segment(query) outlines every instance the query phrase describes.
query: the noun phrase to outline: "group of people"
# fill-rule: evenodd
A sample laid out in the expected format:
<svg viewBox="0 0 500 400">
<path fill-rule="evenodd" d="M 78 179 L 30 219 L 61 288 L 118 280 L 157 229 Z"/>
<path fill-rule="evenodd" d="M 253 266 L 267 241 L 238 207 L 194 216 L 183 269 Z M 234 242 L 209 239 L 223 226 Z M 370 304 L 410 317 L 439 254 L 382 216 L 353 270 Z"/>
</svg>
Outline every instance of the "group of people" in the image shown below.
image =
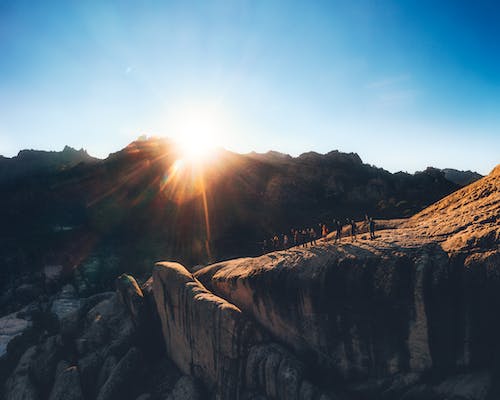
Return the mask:
<svg viewBox="0 0 500 400">
<path fill-rule="evenodd" d="M 291 247 L 300 246 L 304 247 L 316 245 L 319 238 L 326 238 L 330 231 L 329 227 L 325 223 L 320 223 L 315 227 L 293 228 L 287 233 L 275 234 L 269 239 L 262 240 L 262 249 L 263 253 L 279 250 L 287 249 Z M 341 241 L 344 224 L 341 220 L 334 219 L 331 228 L 335 231 L 334 242 Z M 356 241 L 358 230 L 356 222 L 352 219 L 346 219 L 345 225 L 349 226 L 350 236 L 352 241 Z M 371 240 L 375 239 L 375 221 L 366 215 L 365 220 L 370 236 Z"/>
</svg>

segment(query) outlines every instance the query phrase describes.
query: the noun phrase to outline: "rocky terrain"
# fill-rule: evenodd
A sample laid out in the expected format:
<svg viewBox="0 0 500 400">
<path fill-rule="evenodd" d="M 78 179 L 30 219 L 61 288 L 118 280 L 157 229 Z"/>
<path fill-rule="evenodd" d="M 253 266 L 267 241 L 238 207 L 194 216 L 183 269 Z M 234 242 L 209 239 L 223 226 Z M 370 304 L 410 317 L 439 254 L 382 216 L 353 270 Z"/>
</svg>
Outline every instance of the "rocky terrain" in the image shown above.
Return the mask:
<svg viewBox="0 0 500 400">
<path fill-rule="evenodd" d="M 251 258 L 234 259 L 191 270 L 175 262 L 157 262 L 150 278 L 137 281 L 131 275 L 121 275 L 115 282 L 115 291 L 85 296 L 78 290 L 78 276 L 57 265 L 19 279 L 12 294 L 18 301 L 0 321 L 0 379 L 4 399 L 179 399 L 296 399 L 300 400 L 413 399 L 491 400 L 499 398 L 500 318 L 497 311 L 500 304 L 500 165 L 489 175 L 435 203 L 409 219 L 376 222 L 379 229 L 371 241 L 362 222 L 358 224 L 360 233 L 354 242 L 346 234 L 338 244 L 331 236 L 308 248 L 298 247 Z"/>
<path fill-rule="evenodd" d="M 96 160 L 83 151 L 66 148 L 61 152 L 21 151 L 17 157 L 0 159 L 0 217 L 0 291 L 5 292 L 14 286 L 19 275 L 28 271 L 38 272 L 47 266 L 58 265 L 67 270 L 78 269 L 77 290 L 85 296 L 110 288 L 117 274 L 128 272 L 140 276 L 149 274 L 151 263 L 164 259 L 174 260 L 190 266 L 243 256 L 254 256 L 260 254 L 263 239 L 290 229 L 332 222 L 333 218 L 364 218 L 365 212 L 377 218 L 397 218 L 410 216 L 461 187 L 447 179 L 442 171 L 431 168 L 415 174 L 393 173 L 363 163 L 357 154 L 334 151 L 324 154 L 310 152 L 294 157 L 274 152 L 242 155 L 220 149 L 214 158 L 202 168 L 180 162 L 181 155 L 173 142 L 166 139 L 152 139 L 134 142 L 103 160 Z M 0 315 L 7 313 L 0 303 Z"/>
<path fill-rule="evenodd" d="M 29 176 L 38 176 L 53 173 L 72 168 L 81 163 L 95 163 L 101 160 L 90 156 L 84 149 L 76 150 L 66 145 L 61 152 L 54 151 L 25 150 L 20 151 L 17 156 L 10 158 L 0 156 L 0 183 L 12 181 Z"/>
<path fill-rule="evenodd" d="M 484 177 L 476 172 L 470 171 L 461 171 L 454 169 L 450 168 L 446 168 L 441 170 L 447 179 L 459 185 L 464 186 L 474 182 L 479 179 Z"/>
</svg>

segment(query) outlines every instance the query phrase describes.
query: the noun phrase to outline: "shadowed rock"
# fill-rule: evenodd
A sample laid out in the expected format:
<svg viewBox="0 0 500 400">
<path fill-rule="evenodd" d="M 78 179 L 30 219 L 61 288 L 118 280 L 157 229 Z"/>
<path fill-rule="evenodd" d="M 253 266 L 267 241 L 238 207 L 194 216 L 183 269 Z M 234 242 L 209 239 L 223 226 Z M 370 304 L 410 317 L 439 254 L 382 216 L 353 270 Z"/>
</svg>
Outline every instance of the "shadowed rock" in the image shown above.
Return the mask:
<svg viewBox="0 0 500 400">
<path fill-rule="evenodd" d="M 61 366 L 61 370 L 58 374 L 51 393 L 49 399 L 50 400 L 84 400 L 84 398 L 80 382 L 80 376 L 79 378 L 78 368 L 74 366 L 67 367 Z"/>
<path fill-rule="evenodd" d="M 167 354 L 185 374 L 198 378 L 210 391 L 215 390 L 223 398 L 237 398 L 243 379 L 244 365 L 249 347 L 260 340 L 261 336 L 255 328 L 242 314 L 238 308 L 208 291 L 180 264 L 163 262 L 156 265 L 153 271 L 153 288 L 159 315 L 160 315 Z"/>
<path fill-rule="evenodd" d="M 292 347 L 301 358 L 315 364 L 328 376 L 340 376 L 346 379 L 362 379 L 414 372 L 451 373 L 457 368 L 491 368 L 499 354 L 497 343 L 500 332 L 500 320 L 496 311 L 500 306 L 500 231 L 499 226 L 500 204 L 500 168 L 496 168 L 490 175 L 447 197 L 391 230 L 377 232 L 377 239 L 337 244 L 327 241 L 308 249 L 295 248 L 258 257 L 226 261 L 209 266 L 196 272 L 195 276 L 208 288 L 249 314 L 278 339 Z"/>
<path fill-rule="evenodd" d="M 311 397 L 311 393 L 316 393 L 326 400 L 328 397 L 306 380 L 305 365 L 289 352 L 276 343 L 272 343 L 268 337 L 234 305 L 212 294 L 181 265 L 176 263 L 164 262 L 156 264 L 153 273 L 153 290 L 161 320 L 167 354 L 183 372 L 199 380 L 212 395 L 219 399 L 246 399 L 251 393 L 265 395 L 271 398 L 283 400 L 305 400 Z"/>
<path fill-rule="evenodd" d="M 171 393 L 166 400 L 200 400 L 204 398 L 201 393 L 199 386 L 196 384 L 192 378 L 187 376 L 183 376 L 178 380 L 173 389 Z"/>
<path fill-rule="evenodd" d="M 144 362 L 142 353 L 136 348 L 131 348 L 123 358 L 118 363 L 100 390 L 96 400 L 130 399 L 135 398 L 133 394 L 137 395 L 137 387 L 139 386 L 144 370 Z"/>
<path fill-rule="evenodd" d="M 36 347 L 31 347 L 24 353 L 12 375 L 8 379 L 5 386 L 5 400 L 39 400 L 40 397 L 30 376 L 29 371 L 31 362 L 36 353 Z"/>
</svg>

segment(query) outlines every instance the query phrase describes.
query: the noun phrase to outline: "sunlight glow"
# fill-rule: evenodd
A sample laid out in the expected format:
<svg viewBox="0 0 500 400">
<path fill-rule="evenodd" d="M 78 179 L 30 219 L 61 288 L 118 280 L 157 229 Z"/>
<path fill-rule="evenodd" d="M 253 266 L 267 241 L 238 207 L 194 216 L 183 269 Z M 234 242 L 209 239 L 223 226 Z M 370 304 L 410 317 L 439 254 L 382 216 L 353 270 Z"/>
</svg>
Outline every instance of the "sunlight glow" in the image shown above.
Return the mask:
<svg viewBox="0 0 500 400">
<path fill-rule="evenodd" d="M 182 158 L 190 162 L 197 162 L 204 161 L 214 154 L 214 150 L 222 144 L 222 140 L 227 130 L 228 123 L 223 110 L 218 106 L 211 104 L 199 104 L 183 107 L 180 109 L 174 110 L 170 128 L 179 146 Z"/>
</svg>

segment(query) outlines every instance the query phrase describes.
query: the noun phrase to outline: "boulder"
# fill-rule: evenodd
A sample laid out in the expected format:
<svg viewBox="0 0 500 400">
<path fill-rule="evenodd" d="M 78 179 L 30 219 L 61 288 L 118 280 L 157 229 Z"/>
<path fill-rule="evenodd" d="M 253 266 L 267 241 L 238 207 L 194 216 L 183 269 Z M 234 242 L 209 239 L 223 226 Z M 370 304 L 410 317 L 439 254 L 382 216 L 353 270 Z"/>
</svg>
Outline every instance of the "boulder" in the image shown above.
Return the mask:
<svg viewBox="0 0 500 400">
<path fill-rule="evenodd" d="M 49 336 L 44 342 L 37 346 L 36 350 L 36 354 L 33 359 L 30 366 L 30 372 L 34 381 L 44 392 L 49 391 L 53 383 L 57 365 L 63 356 L 63 346 L 61 337 L 59 336 Z"/>
<path fill-rule="evenodd" d="M 97 400 L 130 399 L 134 399 L 139 393 L 142 377 L 144 373 L 144 361 L 143 356 L 140 350 L 136 348 L 131 348 L 123 358 L 119 361 L 98 393 Z"/>
<path fill-rule="evenodd" d="M 115 368 L 118 362 L 118 361 L 117 357 L 113 355 L 109 355 L 109 356 L 105 358 L 104 362 L 102 365 L 98 374 L 97 383 L 97 390 L 99 390 L 104 384 L 110 376 L 112 372 Z"/>
<path fill-rule="evenodd" d="M 88 311 L 83 320 L 80 335 L 76 341 L 77 352 L 82 356 L 98 350 L 103 350 L 103 356 L 114 353 L 121 358 L 134 342 L 135 328 L 129 315 L 122 303 L 118 300 L 117 296 L 112 296 L 101 301 Z"/>
<path fill-rule="evenodd" d="M 169 396 L 168 395 L 167 400 L 199 400 L 203 399 L 199 386 L 196 383 L 191 377 L 187 376 L 183 376 L 178 380 Z"/>
<path fill-rule="evenodd" d="M 307 380 L 306 365 L 299 360 L 282 346 L 275 343 L 258 345 L 253 346 L 250 350 L 245 371 L 246 388 L 251 392 L 266 395 L 269 399 L 298 400 L 305 400 L 321 398 L 325 400 L 329 400 L 330 396 L 324 392 Z"/>
<path fill-rule="evenodd" d="M 61 369 L 57 376 L 53 387 L 48 400 L 84 400 L 83 392 L 82 391 L 78 369 L 76 366 L 65 367 L 65 366 L 57 369 Z"/>
<path fill-rule="evenodd" d="M 52 290 L 56 288 L 61 282 L 63 278 L 64 272 L 64 267 L 61 265 L 44 265 L 42 272 L 45 286 L 48 290 Z"/>
<path fill-rule="evenodd" d="M 78 362 L 78 367 L 82 389 L 86 398 L 95 398 L 97 390 L 97 384 L 98 380 L 99 372 L 104 360 L 99 352 L 93 352 L 82 358 Z"/>
<path fill-rule="evenodd" d="M 199 380 L 210 391 L 215 391 L 218 397 L 224 399 L 237 399 L 242 385 L 247 354 L 252 345 L 262 339 L 262 335 L 237 307 L 211 293 L 180 264 L 168 262 L 162 262 L 155 265 L 153 272 L 153 289 L 158 312 L 160 316 L 167 355 L 171 358 L 182 372 Z"/>
<path fill-rule="evenodd" d="M 161 321 L 167 354 L 185 375 L 189 375 L 204 386 L 206 391 L 213 394 L 215 398 L 223 400 L 244 399 L 248 397 L 261 395 L 280 400 L 306 400 L 314 395 L 327 399 L 331 398 L 307 380 L 305 371 L 307 367 L 291 353 L 276 343 L 272 343 L 269 337 L 242 313 L 240 309 L 223 299 L 212 294 L 179 263 L 162 262 L 155 266 L 153 274 L 153 290 Z M 183 393 L 179 386 L 179 396 Z"/>
<path fill-rule="evenodd" d="M 8 344 L 16 337 L 20 335 L 32 326 L 32 322 L 26 319 L 18 317 L 18 313 L 13 313 L 0 318 L 0 358 L 6 354 Z"/>
<path fill-rule="evenodd" d="M 36 353 L 36 348 L 33 346 L 28 348 L 19 361 L 17 366 L 11 376 L 7 380 L 5 387 L 5 400 L 37 400 L 41 399 L 33 381 L 29 373 L 31 363 Z"/>
<path fill-rule="evenodd" d="M 42 289 L 37 284 L 31 283 L 25 283 L 15 288 L 15 298 L 17 303 L 22 304 L 27 304 L 31 302 L 36 300 L 42 293 Z"/>
<path fill-rule="evenodd" d="M 81 300 L 78 296 L 75 288 L 71 285 L 67 283 L 61 290 L 52 303 L 51 308 L 51 312 L 56 316 L 59 323 L 61 333 L 65 336 L 71 336 L 75 335 L 77 330 L 80 316 L 79 311 L 81 304 Z"/>
<path fill-rule="evenodd" d="M 143 321 L 145 316 L 147 314 L 147 310 L 143 294 L 141 289 L 132 275 L 122 274 L 117 278 L 116 284 L 118 296 L 129 312 L 135 325 L 138 326 L 144 325 Z"/>
<path fill-rule="evenodd" d="M 232 260 L 212 265 L 198 272 L 196 276 L 216 294 L 232 302 L 249 314 L 281 342 L 291 347 L 300 359 L 309 360 L 324 372 L 342 376 L 347 379 L 359 379 L 393 374 L 411 370 L 420 371 L 428 369 L 432 364 L 427 327 L 428 323 L 424 299 L 430 268 L 448 268 L 448 258 L 438 247 L 428 246 L 418 251 L 394 251 L 389 248 L 375 248 L 361 244 L 357 247 L 350 245 L 338 246 L 329 242 L 315 248 L 293 249 L 256 258 Z"/>
</svg>

